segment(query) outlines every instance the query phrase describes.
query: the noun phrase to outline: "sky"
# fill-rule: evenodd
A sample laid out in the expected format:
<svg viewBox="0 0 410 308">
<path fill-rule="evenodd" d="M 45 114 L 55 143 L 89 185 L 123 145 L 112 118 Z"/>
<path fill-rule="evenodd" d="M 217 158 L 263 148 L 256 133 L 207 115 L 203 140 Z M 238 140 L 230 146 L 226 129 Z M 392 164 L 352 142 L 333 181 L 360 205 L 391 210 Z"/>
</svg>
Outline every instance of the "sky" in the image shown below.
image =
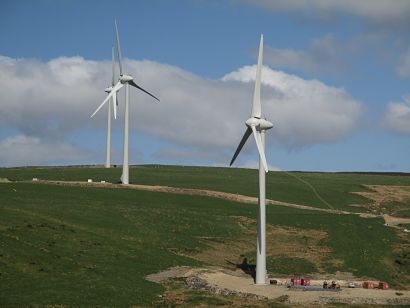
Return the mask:
<svg viewBox="0 0 410 308">
<path fill-rule="evenodd" d="M 263 116 L 275 125 L 266 133 L 266 157 L 271 170 L 410 172 L 410 1 L 404 0 L 206 0 L 141 0 L 135 1 L 81 0 L 1 0 L 0 5 L 0 167 L 93 164 L 104 164 L 107 128 L 107 109 L 105 105 L 91 120 L 90 116 L 106 96 L 104 89 L 111 84 L 111 50 L 115 42 L 114 19 L 118 22 L 123 58 L 124 71 L 134 77 L 135 82 L 159 98 L 160 103 L 132 87 L 130 93 L 130 163 L 215 166 L 228 166 L 234 152 L 246 129 L 245 122 L 250 116 L 260 35 L 264 35 L 264 52 L 261 96 Z M 119 117 L 112 122 L 112 164 L 122 164 L 123 147 L 124 93 L 122 89 L 119 94 Z M 254 139 L 250 138 L 235 162 L 234 167 L 257 168 L 258 155 Z M 116 61 L 116 81 L 119 73 Z"/>
</svg>

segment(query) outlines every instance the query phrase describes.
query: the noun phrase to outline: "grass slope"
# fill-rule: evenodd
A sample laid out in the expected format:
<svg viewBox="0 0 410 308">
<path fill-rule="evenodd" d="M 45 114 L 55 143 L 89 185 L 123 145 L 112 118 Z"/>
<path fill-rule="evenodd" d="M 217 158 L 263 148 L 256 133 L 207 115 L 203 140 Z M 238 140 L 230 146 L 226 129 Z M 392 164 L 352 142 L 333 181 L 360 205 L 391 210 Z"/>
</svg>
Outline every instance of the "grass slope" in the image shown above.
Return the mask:
<svg viewBox="0 0 410 308">
<path fill-rule="evenodd" d="M 176 265 L 198 265 L 196 261 L 171 253 L 168 249 L 177 248 L 182 251 L 191 251 L 201 249 L 201 243 L 194 237 L 211 233 L 216 236 L 238 236 L 238 231 L 233 222 L 227 215 L 232 214 L 233 208 L 226 202 L 214 203 L 205 198 L 188 197 L 121 190 L 92 189 L 25 184 L 0 184 L 0 192 L 3 197 L 0 209 L 0 227 L 1 235 L 0 262 L 1 283 L 0 298 L 2 304 L 30 304 L 117 305 L 148 304 L 162 291 L 161 286 L 144 280 L 145 275 Z"/>
<path fill-rule="evenodd" d="M 266 190 L 267 198 L 280 201 L 306 205 L 323 208 L 332 208 L 353 211 L 362 211 L 364 209 L 348 207 L 352 204 L 366 204 L 368 200 L 351 192 L 368 191 L 362 184 L 373 185 L 397 185 L 410 186 L 410 176 L 396 175 L 341 173 L 317 173 L 295 172 L 268 172 L 266 181 L 267 185 Z M 258 196 L 258 171 L 249 169 L 225 168 L 169 166 L 148 165 L 130 168 L 130 183 L 152 185 L 160 185 L 191 188 L 207 189 L 253 196 Z M 41 179 L 76 181 L 85 181 L 90 178 L 96 181 L 104 180 L 108 182 L 117 183 L 121 175 L 121 168 L 65 168 L 0 168 L 0 177 L 5 177 L 11 180 L 30 180 L 34 177 Z"/>
<path fill-rule="evenodd" d="M 27 183 L 2 183 L 0 189 L 0 304 L 45 305 L 49 304 L 107 306 L 149 305 L 157 300 L 157 296 L 163 292 L 163 287 L 145 280 L 146 275 L 177 265 L 201 265 L 199 261 L 186 256 L 209 248 L 201 238 L 212 237 L 228 243 L 242 238 L 243 234 L 236 217 L 256 218 L 257 206 L 197 196 L 187 196 L 119 189 L 56 186 Z M 392 247 L 401 241 L 395 232 L 383 226 L 382 219 L 363 219 L 355 215 L 338 215 L 273 206 L 267 208 L 267 224 L 291 228 L 323 230 L 329 235 L 320 245 L 331 248 L 332 252 L 325 269 L 329 272 L 339 270 L 387 281 L 391 284 L 408 284 L 410 281 L 402 281 L 394 264 L 394 253 Z M 234 192 L 240 188 L 248 191 L 250 196 L 256 192 L 245 183 L 257 175 L 253 170 L 183 167 L 159 167 L 150 166 L 131 169 L 131 180 L 136 183 L 203 188 Z M 34 177 L 45 179 L 83 180 L 89 178 L 114 181 L 119 177 L 120 169 L 76 168 L 56 169 L 0 169 L 0 176 L 12 179 L 30 179 Z M 362 179 L 370 182 L 407 183 L 407 178 L 369 176 L 312 174 L 296 174 L 313 185 L 317 191 L 334 190 L 343 201 L 349 193 L 348 187 L 358 188 Z M 286 173 L 272 173 L 269 177 L 269 186 L 275 187 L 286 201 L 302 198 L 300 194 L 305 196 L 307 201 L 316 204 L 318 199 L 311 189 L 300 193 L 297 188 L 307 187 L 305 183 Z M 293 274 L 296 267 L 299 274 L 311 273 L 313 264 L 298 260 L 297 251 L 295 256 L 270 259 L 268 263 L 270 272 Z M 255 245 L 250 245 L 241 255 L 254 254 Z M 343 208 L 343 203 L 335 197 L 335 205 Z M 342 261 L 338 263 L 332 262 L 335 258 Z M 319 176 L 325 176 L 324 181 L 320 181 Z M 408 265 L 403 270 L 408 273 Z"/>
</svg>

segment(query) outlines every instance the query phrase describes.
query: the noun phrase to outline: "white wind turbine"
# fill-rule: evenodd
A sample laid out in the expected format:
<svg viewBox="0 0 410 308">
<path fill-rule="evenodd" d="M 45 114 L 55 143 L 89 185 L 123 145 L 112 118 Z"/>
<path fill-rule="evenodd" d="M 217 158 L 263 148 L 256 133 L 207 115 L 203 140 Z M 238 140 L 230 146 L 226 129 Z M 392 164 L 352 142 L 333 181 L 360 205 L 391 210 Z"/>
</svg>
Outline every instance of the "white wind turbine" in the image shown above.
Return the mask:
<svg viewBox="0 0 410 308">
<path fill-rule="evenodd" d="M 265 172 L 268 173 L 268 168 L 265 155 L 265 131 L 273 127 L 273 123 L 261 118 L 261 105 L 260 98 L 261 76 L 263 52 L 263 35 L 261 35 L 255 84 L 252 109 L 251 117 L 246 122 L 247 129 L 237 148 L 235 153 L 230 163 L 231 166 L 251 134 L 253 133 L 259 153 L 259 205 L 257 237 L 256 279 L 255 280 L 256 284 L 266 284 L 266 217 L 265 194 Z"/>
<path fill-rule="evenodd" d="M 118 28 L 117 23 L 115 20 L 116 37 L 118 57 L 119 62 L 120 74 L 119 80 L 111 90 L 109 94 L 96 111 L 104 105 L 109 99 L 115 95 L 117 91 L 125 85 L 125 92 L 124 131 L 124 143 L 123 164 L 123 168 L 122 173 L 121 180 L 123 184 L 129 184 L 129 161 L 128 157 L 129 149 L 128 143 L 129 137 L 129 85 L 130 85 L 144 92 L 159 101 L 159 99 L 135 83 L 133 79 L 133 76 L 125 74 L 122 67 L 122 56 Z"/>
<path fill-rule="evenodd" d="M 110 169 L 111 164 L 110 160 L 111 144 L 111 109 L 109 105 L 108 106 L 107 126 L 106 159 L 105 167 Z M 110 87 L 108 87 L 104 90 L 106 93 L 110 93 L 113 88 L 115 84 L 115 67 L 114 52 L 114 48 L 112 48 L 112 83 Z M 112 96 L 112 104 L 114 112 L 114 116 L 116 120 L 116 108 L 118 104 L 116 95 L 116 91 Z M 100 110 L 103 105 L 104 104 L 101 104 L 90 117 L 91 118 Z"/>
</svg>

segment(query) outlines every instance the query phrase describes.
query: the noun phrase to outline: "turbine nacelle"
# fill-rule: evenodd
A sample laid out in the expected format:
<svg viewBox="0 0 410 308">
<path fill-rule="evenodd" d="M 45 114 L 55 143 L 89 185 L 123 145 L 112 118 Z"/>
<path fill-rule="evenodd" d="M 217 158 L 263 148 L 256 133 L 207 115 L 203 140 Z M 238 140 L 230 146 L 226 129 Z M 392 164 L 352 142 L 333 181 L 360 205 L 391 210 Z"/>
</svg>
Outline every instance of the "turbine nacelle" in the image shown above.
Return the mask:
<svg viewBox="0 0 410 308">
<path fill-rule="evenodd" d="M 273 127 L 273 124 L 267 120 L 254 117 L 250 117 L 245 123 L 250 129 L 252 126 L 256 128 L 257 131 L 262 131 L 270 129 Z"/>
<path fill-rule="evenodd" d="M 110 93 L 112 91 L 113 87 L 111 86 L 112 87 L 108 87 L 103 90 L 107 93 Z"/>
<path fill-rule="evenodd" d="M 122 84 L 132 81 L 133 81 L 134 78 L 133 77 L 129 75 L 124 74 L 120 76 L 119 81 L 121 81 Z"/>
</svg>

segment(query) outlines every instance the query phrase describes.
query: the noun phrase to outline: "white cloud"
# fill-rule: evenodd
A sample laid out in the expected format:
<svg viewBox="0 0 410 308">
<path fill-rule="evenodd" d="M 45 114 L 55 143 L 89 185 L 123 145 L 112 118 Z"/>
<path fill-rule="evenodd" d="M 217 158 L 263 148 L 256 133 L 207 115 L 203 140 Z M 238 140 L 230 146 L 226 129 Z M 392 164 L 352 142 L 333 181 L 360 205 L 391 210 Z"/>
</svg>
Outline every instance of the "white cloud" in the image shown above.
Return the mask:
<svg viewBox="0 0 410 308">
<path fill-rule="evenodd" d="M 36 137 L 29 137 L 22 135 L 17 135 L 0 140 L 0 166 L 6 167 L 19 166 L 51 165 L 55 165 L 71 163 L 73 164 L 82 163 L 85 159 L 89 158 L 88 154 L 82 152 L 71 145 L 63 142 L 47 142 Z"/>
<path fill-rule="evenodd" d="M 410 97 L 405 97 L 403 102 L 389 102 L 383 121 L 383 125 L 388 129 L 399 134 L 410 135 Z"/>
<path fill-rule="evenodd" d="M 281 142 L 292 149 L 320 143 L 333 142 L 343 137 L 354 129 L 361 115 L 361 104 L 350 97 L 343 89 L 330 87 L 316 80 L 305 80 L 298 77 L 264 67 L 262 75 L 265 87 L 262 93 L 264 113 L 274 124 L 272 134 Z M 248 81 L 253 79 L 255 67 L 245 67 L 224 77 L 224 80 L 233 80 Z"/>
<path fill-rule="evenodd" d="M 131 87 L 131 128 L 159 142 L 165 141 L 168 148 L 189 149 L 190 153 L 201 152 L 234 151 L 245 129 L 244 122 L 250 113 L 255 71 L 255 66 L 242 67 L 219 80 L 205 79 L 174 66 L 154 62 L 125 59 L 124 64 L 127 73 L 135 74 L 135 82 L 162 99 L 160 103 Z M 51 150 L 43 152 L 42 161 L 55 160 L 56 156 L 76 157 L 81 151 L 69 146 L 68 136 L 78 144 L 88 145 L 87 136 L 91 136 L 90 131 L 96 130 L 105 131 L 106 115 L 104 109 L 90 121 L 89 116 L 105 97 L 104 88 L 110 83 L 111 75 L 110 61 L 99 62 L 85 60 L 79 57 L 67 58 L 57 58 L 47 62 L 29 59 L 13 59 L 0 56 L 0 128 L 10 129 L 27 138 L 24 143 L 38 150 L 42 147 Z M 299 148 L 325 142 L 335 142 L 353 130 L 361 114 L 360 103 L 351 98 L 344 90 L 326 85 L 316 80 L 305 80 L 264 66 L 262 96 L 264 115 L 274 123 L 274 127 L 268 135 L 268 146 L 275 140 L 290 148 Z M 119 119 L 113 124 L 118 131 L 122 128 L 123 105 L 123 91 L 119 98 Z M 14 137 L 1 140 L 3 146 L 11 147 L 10 142 Z M 13 159 L 12 155 L 3 157 L 2 161 L 11 164 Z M 39 160 L 27 156 L 27 164 Z M 58 155 L 53 153 L 54 145 L 58 145 Z M 21 163 L 23 156 L 14 160 Z"/>
<path fill-rule="evenodd" d="M 108 63 L 100 63 L 92 61 L 87 61 L 79 57 L 68 58 L 64 57 L 55 59 L 45 63 L 30 59 L 22 59 L 16 60 L 5 57 L 0 57 L 0 89 L 3 94 L 0 100 L 0 127 L 16 127 L 27 136 L 38 135 L 60 138 L 69 131 L 77 127 L 85 127 L 92 109 L 98 105 L 98 101 L 103 99 L 106 94 L 102 91 L 109 81 L 109 72 Z"/>
<path fill-rule="evenodd" d="M 322 38 L 313 40 L 306 50 L 284 49 L 273 48 L 267 47 L 265 51 L 265 62 L 269 63 L 276 67 L 298 69 L 309 72 L 327 72 L 341 69 L 343 66 L 341 63 L 342 59 L 341 55 L 342 49 L 346 49 L 331 36 L 327 36 Z"/>
<path fill-rule="evenodd" d="M 274 48 L 266 47 L 265 52 L 266 58 L 265 62 L 276 68 L 297 70 L 315 74 L 322 73 L 349 73 L 357 71 L 357 67 L 366 67 L 375 66 L 384 69 L 388 66 L 399 64 L 396 69 L 397 74 L 403 77 L 410 77 L 410 57 L 406 52 L 398 62 L 398 57 L 408 45 L 408 31 L 410 16 L 410 1 L 406 0 L 393 1 L 389 0 L 313 0 L 309 1 L 299 0 L 236 0 L 239 2 L 261 7 L 275 14 L 288 13 L 291 17 L 299 19 L 300 26 L 311 25 L 321 21 L 328 22 L 325 27 L 331 26 L 324 30 L 334 34 L 313 39 L 305 48 Z M 344 29 L 341 34 L 334 26 L 335 24 Z"/>
<path fill-rule="evenodd" d="M 407 23 L 407 21 L 410 16 L 410 2 L 407 0 L 359 0 L 361 1 L 353 0 L 312 0 L 308 1 L 300 0 L 278 0 L 274 1 L 270 0 L 241 0 L 246 2 L 268 8 L 274 11 L 283 12 L 283 11 L 298 12 L 308 16 L 315 14 L 323 19 L 330 19 L 334 17 L 334 15 L 342 13 L 354 15 L 364 18 L 371 22 L 394 24 Z"/>
</svg>

